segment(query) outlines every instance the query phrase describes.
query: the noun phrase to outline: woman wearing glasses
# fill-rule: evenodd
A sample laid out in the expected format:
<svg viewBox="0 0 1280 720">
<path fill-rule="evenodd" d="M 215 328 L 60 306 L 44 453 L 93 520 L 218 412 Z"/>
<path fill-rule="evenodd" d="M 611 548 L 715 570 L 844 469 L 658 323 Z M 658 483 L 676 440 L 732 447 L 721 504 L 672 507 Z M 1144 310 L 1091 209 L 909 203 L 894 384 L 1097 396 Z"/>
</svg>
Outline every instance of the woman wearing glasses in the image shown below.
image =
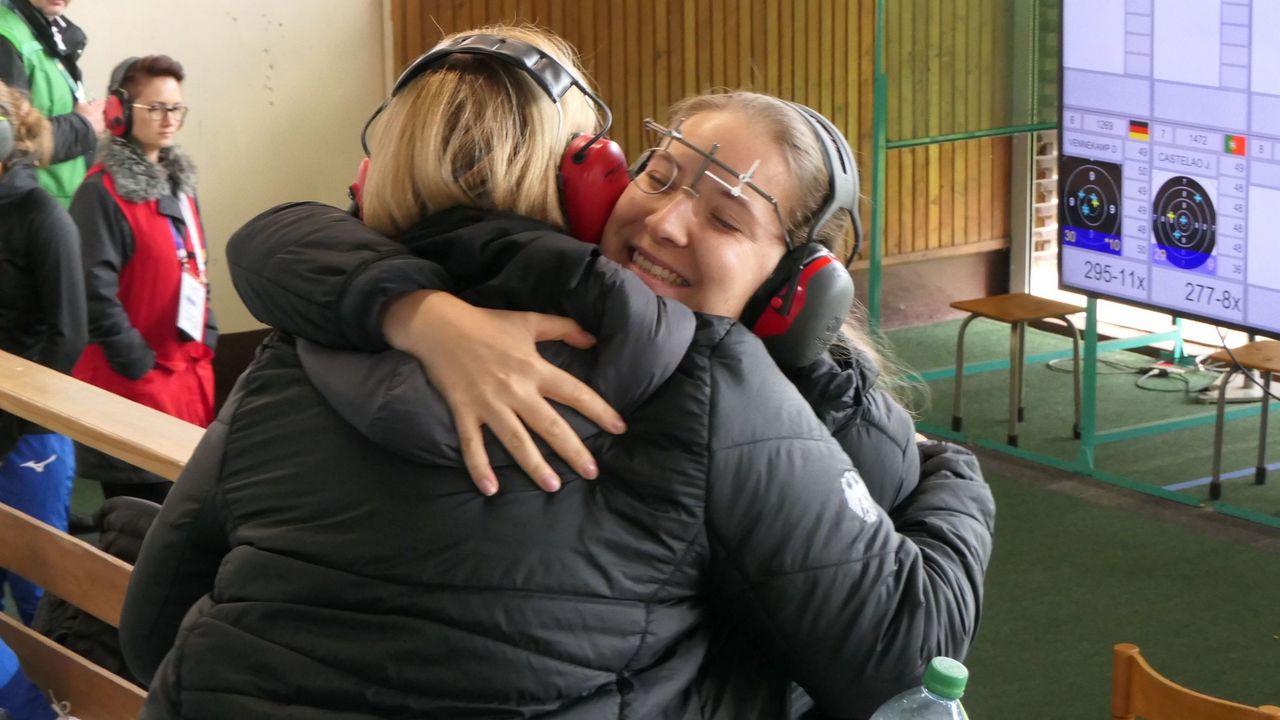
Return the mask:
<svg viewBox="0 0 1280 720">
<path fill-rule="evenodd" d="M 70 211 L 80 230 L 87 295 L 90 343 L 73 372 L 76 378 L 203 427 L 212 420 L 214 385 L 212 361 L 217 332 L 208 297 L 204 236 L 195 193 L 196 170 L 189 157 L 173 144 L 189 109 L 183 102 L 181 64 L 166 55 L 127 59 L 113 71 L 107 120 L 110 133 L 97 150 L 97 161 L 74 196 Z M 160 502 L 168 492 L 168 481 L 85 446 L 76 447 L 81 476 L 102 482 L 105 496 L 132 495 Z"/>
</svg>

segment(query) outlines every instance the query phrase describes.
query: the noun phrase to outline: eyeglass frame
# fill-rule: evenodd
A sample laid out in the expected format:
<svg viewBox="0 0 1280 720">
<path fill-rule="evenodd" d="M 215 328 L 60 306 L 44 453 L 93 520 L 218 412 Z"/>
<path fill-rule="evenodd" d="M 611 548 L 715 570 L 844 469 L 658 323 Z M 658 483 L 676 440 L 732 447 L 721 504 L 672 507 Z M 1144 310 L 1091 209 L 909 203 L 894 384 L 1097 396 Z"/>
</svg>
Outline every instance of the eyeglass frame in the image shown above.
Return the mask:
<svg viewBox="0 0 1280 720">
<path fill-rule="evenodd" d="M 143 109 L 147 111 L 148 116 L 152 121 L 159 122 L 163 121 L 164 115 L 171 115 L 178 113 L 177 121 L 180 125 L 185 122 L 185 118 L 188 114 L 190 110 L 190 106 L 185 104 L 173 105 L 171 106 L 158 103 L 151 105 L 146 105 L 138 103 L 130 103 L 131 107 Z M 164 114 L 158 116 L 155 114 L 159 112 Z"/>
<path fill-rule="evenodd" d="M 742 187 L 746 187 L 759 195 L 772 206 L 782 231 L 783 239 L 789 252 L 795 248 L 776 197 L 753 182 L 751 178 L 760 163 L 758 159 L 744 174 L 714 156 L 721 146 L 717 143 L 713 144 L 709 152 L 688 141 L 679 130 L 683 120 L 673 128 L 668 128 L 649 118 L 645 118 L 643 122 L 644 128 L 668 140 L 665 146 L 656 145 L 642 153 L 641 159 L 646 160 L 651 153 L 659 149 L 670 156 L 669 145 L 673 140 L 704 158 L 702 165 L 695 173 L 695 178 L 700 178 L 704 175 L 712 178 L 734 197 L 742 197 Z M 739 180 L 738 186 L 732 186 L 716 175 L 707 171 L 712 164 Z M 638 189 L 646 194 L 655 195 L 668 190 L 675 179 L 674 174 L 665 187 L 655 192 L 650 192 L 637 184 Z M 697 198 L 699 193 L 690 186 L 681 187 Z M 672 161 L 678 169 L 679 165 L 672 155 Z M 640 173 L 635 171 L 632 182 Z M 637 166 L 644 164 L 637 161 Z"/>
</svg>

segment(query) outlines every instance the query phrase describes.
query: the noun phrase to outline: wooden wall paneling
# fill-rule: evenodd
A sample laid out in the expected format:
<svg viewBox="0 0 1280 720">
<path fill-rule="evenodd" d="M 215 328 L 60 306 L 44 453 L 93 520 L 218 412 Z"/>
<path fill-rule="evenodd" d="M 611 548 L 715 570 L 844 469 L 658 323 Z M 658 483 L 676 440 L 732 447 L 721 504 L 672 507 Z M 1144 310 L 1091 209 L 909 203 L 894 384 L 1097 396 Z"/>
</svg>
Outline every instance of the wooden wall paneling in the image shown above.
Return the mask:
<svg viewBox="0 0 1280 720">
<path fill-rule="evenodd" d="M 940 63 L 940 107 L 939 131 L 944 134 L 955 132 L 957 128 L 955 98 L 955 79 L 957 72 L 955 59 L 956 45 L 955 9 L 962 2 L 947 2 L 942 4 L 938 21 L 941 32 L 939 53 Z M 954 219 L 956 208 L 963 206 L 962 189 L 955 184 L 956 143 L 952 142 L 940 145 L 940 174 L 941 184 L 939 188 L 941 216 L 939 247 L 951 247 L 956 244 Z"/>
<path fill-rule="evenodd" d="M 805 26 L 804 57 L 804 72 L 805 76 L 804 103 L 820 113 L 827 111 L 822 108 L 822 76 L 827 64 L 831 62 L 831 56 L 822 54 L 822 47 L 819 39 L 822 34 L 822 0 L 808 0 L 805 6 L 804 19 Z"/>
<path fill-rule="evenodd" d="M 765 65 L 764 69 L 766 78 L 765 92 L 777 95 L 782 94 L 782 75 L 781 24 L 780 20 L 781 10 L 780 0 L 765 0 L 764 4 L 765 12 L 765 38 L 766 46 Z"/>
<path fill-rule="evenodd" d="M 741 39 L 739 23 L 741 23 L 742 5 L 735 0 L 731 0 L 724 7 L 724 87 L 728 87 L 738 90 L 742 87 L 742 60 L 739 55 L 739 43 Z"/>
<path fill-rule="evenodd" d="M 858 14 L 850 13 L 850 18 L 855 21 L 850 31 L 851 38 L 857 35 L 859 51 L 856 76 L 859 84 L 850 91 L 852 96 L 861 98 L 855 123 L 851 113 L 851 122 L 847 137 L 855 146 L 861 157 L 866 159 L 863 166 L 868 173 L 871 167 L 873 116 L 873 98 L 875 11 L 874 0 L 858 0 Z M 869 194 L 865 192 L 859 209 L 863 227 L 869 230 L 871 217 Z M 869 246 L 863 250 L 865 256 L 869 256 Z"/>
<path fill-rule="evenodd" d="M 979 3 L 970 1 L 967 16 L 967 29 L 968 41 L 966 63 L 965 93 L 968 97 L 966 117 L 970 127 L 976 129 L 982 127 L 982 100 L 980 85 L 984 70 L 981 64 L 982 49 L 981 34 L 982 15 Z M 966 238 L 970 241 L 980 241 L 986 238 L 980 230 L 980 217 L 989 211 L 981 203 L 981 165 L 983 161 L 983 147 L 980 141 L 968 141 L 967 186 L 971 189 L 966 216 Z"/>
<path fill-rule="evenodd" d="M 671 104 L 670 83 L 671 61 L 671 43 L 672 37 L 669 33 L 670 21 L 676 14 L 669 11 L 668 0 L 653 0 L 654 54 L 654 100 L 656 117 L 665 116 L 665 110 Z"/>
<path fill-rule="evenodd" d="M 967 132 L 975 127 L 969 121 L 968 113 L 969 99 L 966 92 L 968 39 L 968 9 L 970 2 L 954 3 L 954 46 L 951 76 L 952 80 L 953 115 L 957 128 Z M 953 207 L 952 236 L 954 246 L 972 242 L 976 239 L 965 231 L 968 209 L 975 205 L 971 195 L 976 189 L 969 186 L 968 181 L 969 142 L 957 142 L 953 144 L 953 185 L 956 190 L 956 198 Z"/>
<path fill-rule="evenodd" d="M 648 146 L 639 121 L 646 116 L 662 117 L 673 100 L 716 87 L 749 87 L 807 104 L 829 116 L 852 142 L 864 179 L 863 219 L 869 221 L 868 192 L 871 172 L 875 0 L 659 0 L 603 3 L 582 0 L 393 0 L 393 49 L 400 68 L 447 33 L 498 21 L 522 20 L 548 26 L 579 48 L 586 68 L 615 114 L 614 136 L 633 155 Z M 1007 106 L 1008 24 L 1009 0 L 889 0 L 886 62 L 890 78 L 889 139 L 894 140 L 996 126 Z M 931 249 L 992 241 L 1007 229 L 1008 146 L 990 139 L 933 147 L 910 148 L 889 152 L 886 165 L 885 256 L 908 255 Z"/>
<path fill-rule="evenodd" d="M 730 28 L 727 4 L 735 4 L 737 0 L 711 0 L 711 23 L 705 29 L 707 34 L 703 36 L 703 42 L 709 41 L 711 45 L 712 62 L 711 79 L 714 87 L 734 87 L 727 81 L 732 72 L 730 58 L 732 42 L 736 42 L 736 27 Z"/>
<path fill-rule="evenodd" d="M 982 148 L 981 159 L 979 171 L 980 179 L 979 205 L 982 209 L 979 221 L 979 235 L 984 239 L 992 237 L 992 217 L 995 210 L 992 204 L 991 184 L 993 177 L 993 166 L 992 139 L 986 138 L 979 141 Z M 993 59 L 991 26 L 995 0 L 978 0 L 981 17 L 979 41 L 981 46 L 980 63 L 982 68 L 990 68 Z M 985 71 L 981 76 L 979 86 L 979 96 L 981 100 L 980 120 L 984 127 L 990 127 L 994 120 L 993 107 L 989 101 L 992 84 L 992 75 Z"/>
<path fill-rule="evenodd" d="M 635 148 L 640 147 L 642 130 L 641 121 L 649 113 L 644 105 L 642 93 L 643 85 L 639 78 L 648 73 L 643 69 L 648 67 L 640 57 L 640 44 L 637 32 L 641 3 L 629 2 L 622 4 L 622 8 L 614 7 L 613 12 L 621 17 L 622 31 L 614 36 L 615 41 L 624 39 L 622 64 L 623 76 L 622 84 L 614 86 L 613 92 L 614 96 L 621 96 L 625 88 L 626 101 L 623 117 L 627 118 L 629 144 L 623 147 Z"/>
<path fill-rule="evenodd" d="M 650 2 L 632 4 L 638 6 L 638 25 L 631 26 L 638 29 L 639 38 L 638 57 L 635 67 L 640 80 L 639 97 L 639 117 L 659 116 L 659 103 L 655 91 L 656 62 L 654 45 L 655 5 Z"/>
<path fill-rule="evenodd" d="M 928 135 L 929 96 L 928 91 L 929 26 L 929 10 L 930 0 L 903 0 L 915 5 L 915 20 L 912 42 L 914 54 L 910 70 L 913 86 L 912 93 L 915 104 L 915 110 L 909 124 L 903 128 L 909 139 Z M 916 184 L 913 189 L 912 204 L 915 208 L 914 236 L 911 246 L 902 248 L 904 252 L 918 252 L 926 250 L 929 246 L 930 229 L 928 216 L 930 196 L 929 171 L 929 156 L 926 148 L 918 147 L 906 150 L 914 159 Z"/>
</svg>

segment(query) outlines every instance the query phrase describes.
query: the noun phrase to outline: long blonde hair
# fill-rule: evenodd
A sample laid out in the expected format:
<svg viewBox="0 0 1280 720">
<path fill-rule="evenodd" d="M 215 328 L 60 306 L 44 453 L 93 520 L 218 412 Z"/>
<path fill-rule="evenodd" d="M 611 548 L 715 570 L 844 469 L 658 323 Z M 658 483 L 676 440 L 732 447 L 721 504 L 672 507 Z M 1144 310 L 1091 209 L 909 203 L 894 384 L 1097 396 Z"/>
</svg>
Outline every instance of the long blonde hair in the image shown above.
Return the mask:
<svg viewBox="0 0 1280 720">
<path fill-rule="evenodd" d="M 29 158 L 39 165 L 46 165 L 51 158 L 53 147 L 53 133 L 49 121 L 31 105 L 26 93 L 8 86 L 0 81 L 0 116 L 7 118 L 13 128 L 14 148 L 9 159 L 0 157 L 0 162 L 12 161 L 12 159 Z"/>
<path fill-rule="evenodd" d="M 515 213 L 564 227 L 557 180 L 559 158 L 575 133 L 595 133 L 599 121 L 594 106 L 583 93 L 573 88 L 555 105 L 527 73 L 493 57 L 457 53 L 417 78 L 391 100 L 370 129 L 370 162 L 362 211 L 366 224 L 384 234 L 396 237 L 426 216 L 461 204 Z M 465 35 L 489 34 L 533 44 L 587 82 L 572 46 L 558 36 L 536 27 L 495 25 L 450 35 L 444 41 Z"/>
</svg>

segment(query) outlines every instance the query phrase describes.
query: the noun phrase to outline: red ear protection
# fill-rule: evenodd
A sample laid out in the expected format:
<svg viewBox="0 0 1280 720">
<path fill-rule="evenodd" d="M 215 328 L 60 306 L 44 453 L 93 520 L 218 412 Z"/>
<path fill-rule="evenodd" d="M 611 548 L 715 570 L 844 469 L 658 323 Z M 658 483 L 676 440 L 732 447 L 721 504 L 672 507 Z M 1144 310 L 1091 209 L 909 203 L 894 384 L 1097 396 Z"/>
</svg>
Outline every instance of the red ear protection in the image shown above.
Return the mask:
<svg viewBox="0 0 1280 720">
<path fill-rule="evenodd" d="M 558 180 L 562 207 L 570 234 L 581 241 L 599 244 L 607 220 L 620 196 L 625 190 L 630 181 L 625 155 L 617 143 L 605 137 L 596 138 L 586 134 L 577 134 L 570 142 L 560 162 Z"/>
<path fill-rule="evenodd" d="M 782 367 L 802 367 L 815 361 L 826 351 L 848 315 L 854 299 L 854 285 L 845 265 L 819 243 L 818 233 L 837 211 L 849 213 L 853 225 L 854 247 L 850 257 L 856 254 L 862 234 L 857 214 L 858 176 L 851 149 L 842 134 L 820 113 L 797 103 L 789 103 L 811 127 L 821 149 L 828 174 L 828 188 L 824 203 L 814 215 L 802 244 L 793 248 L 788 240 L 788 252 L 773 273 L 747 303 L 741 320 L 762 339 L 777 364 Z"/>
<path fill-rule="evenodd" d="M 595 105 L 603 118 L 602 129 L 594 135 L 578 134 L 571 139 L 558 165 L 558 181 L 562 210 L 570 233 L 579 239 L 591 243 L 598 243 L 613 206 L 629 182 L 625 157 L 620 148 L 605 136 L 612 123 L 611 111 L 574 72 L 537 47 L 512 38 L 479 34 L 458 37 L 440 44 L 411 63 L 396 82 L 391 94 L 375 111 L 366 123 L 361 138 L 362 148 L 369 154 L 367 139 L 369 128 L 395 95 L 431 68 L 455 55 L 481 55 L 506 63 L 526 73 L 553 103 L 557 103 L 574 86 Z M 359 214 L 364 174 L 349 190 L 353 202 L 352 213 Z M 367 173 L 367 164 L 362 164 L 362 173 Z"/>
<path fill-rule="evenodd" d="M 363 189 L 366 182 L 369 168 L 370 159 L 366 157 L 360 161 L 357 173 L 356 180 L 349 186 L 348 193 L 351 203 L 348 212 L 358 218 L 362 216 Z"/>
<path fill-rule="evenodd" d="M 827 350 L 848 315 L 854 299 L 854 284 L 844 265 L 826 247 L 813 243 L 808 243 L 788 252 L 773 273 L 744 309 L 742 320 L 763 341 L 777 364 L 782 367 L 803 367 L 815 361 Z"/>
<path fill-rule="evenodd" d="M 133 64 L 140 58 L 130 57 L 118 65 L 113 71 L 109 81 L 108 96 L 105 101 L 104 114 L 105 125 L 110 134 L 117 137 L 123 137 L 131 131 L 132 125 L 132 109 L 131 100 L 127 92 L 121 87 Z"/>
</svg>

